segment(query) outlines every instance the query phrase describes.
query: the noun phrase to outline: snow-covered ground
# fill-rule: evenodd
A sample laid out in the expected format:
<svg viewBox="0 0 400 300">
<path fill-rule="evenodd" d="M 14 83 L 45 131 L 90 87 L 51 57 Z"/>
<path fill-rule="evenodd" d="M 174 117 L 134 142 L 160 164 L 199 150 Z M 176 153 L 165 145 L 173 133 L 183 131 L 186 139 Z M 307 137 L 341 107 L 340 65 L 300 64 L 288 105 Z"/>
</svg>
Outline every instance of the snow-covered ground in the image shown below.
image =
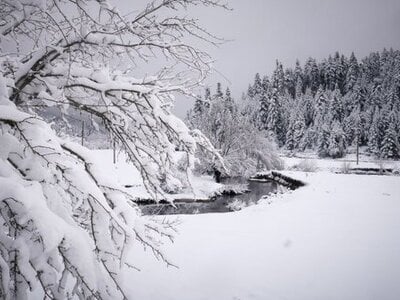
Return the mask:
<svg viewBox="0 0 400 300">
<path fill-rule="evenodd" d="M 400 171 L 400 161 L 378 159 L 368 156 L 364 155 L 360 155 L 358 165 L 356 162 L 356 158 L 355 154 L 349 154 L 344 157 L 339 159 L 319 158 L 313 153 L 301 153 L 291 157 L 281 155 L 281 158 L 284 160 L 286 169 L 291 169 L 296 168 L 300 164 L 312 165 L 315 171 L 321 171 L 342 172 L 349 168 L 388 168 Z"/>
<path fill-rule="evenodd" d="M 283 171 L 285 175 L 304 181 L 307 185 L 295 191 L 277 195 L 262 201 L 258 204 L 233 213 L 190 215 L 179 215 L 178 234 L 173 244 L 165 245 L 166 254 L 179 268 L 169 267 L 154 258 L 151 252 L 144 252 L 142 246 L 131 253 L 141 271 L 129 270 L 126 278 L 136 299 L 183 299 L 308 299 L 400 299 L 400 176 L 349 175 L 332 173 L 343 168 L 343 160 L 318 159 L 312 156 L 284 158 L 286 167 L 293 168 L 307 158 L 315 164 L 316 172 Z M 138 197 L 148 196 L 141 182 L 139 172 L 126 162 L 123 155 L 119 155 L 117 165 L 112 165 L 112 150 L 96 150 L 93 158 L 102 162 L 102 166 L 117 177 L 123 185 L 130 185 L 129 191 Z M 197 198 L 206 197 L 220 188 L 209 176 L 193 178 L 194 192 Z M 363 159 L 359 167 L 379 167 L 380 164 Z M 398 168 L 399 162 L 383 162 L 386 168 Z M 179 198 L 193 197 L 192 191 L 175 196 Z M 356 167 L 355 162 L 350 162 L 350 167 Z"/>
<path fill-rule="evenodd" d="M 117 154 L 116 164 L 113 163 L 113 153 L 111 149 L 107 149 L 105 150 L 92 150 L 93 155 L 92 159 L 98 163 L 104 170 L 107 170 L 108 175 L 117 179 L 121 185 L 128 186 L 127 191 L 137 198 L 146 199 L 152 198 L 146 190 L 142 182 L 140 173 L 131 163 L 127 163 L 127 156 L 122 152 Z M 191 176 L 191 187 L 190 187 L 178 194 L 173 195 L 173 199 L 196 199 L 200 200 L 207 199 L 222 188 L 221 184 L 215 182 L 211 176 Z"/>
<path fill-rule="evenodd" d="M 138 249 L 130 255 L 135 255 L 141 272 L 131 271 L 127 278 L 137 299 L 185 299 L 308 299 L 400 299 L 400 176 L 371 176 L 336 174 L 325 172 L 308 173 L 300 172 L 285 172 L 285 174 L 307 182 L 307 186 L 292 192 L 278 195 L 270 200 L 234 213 L 180 216 L 179 232 L 174 243 L 165 247 L 167 254 L 179 268 L 168 268 L 162 263 L 155 260 L 151 253 Z"/>
</svg>

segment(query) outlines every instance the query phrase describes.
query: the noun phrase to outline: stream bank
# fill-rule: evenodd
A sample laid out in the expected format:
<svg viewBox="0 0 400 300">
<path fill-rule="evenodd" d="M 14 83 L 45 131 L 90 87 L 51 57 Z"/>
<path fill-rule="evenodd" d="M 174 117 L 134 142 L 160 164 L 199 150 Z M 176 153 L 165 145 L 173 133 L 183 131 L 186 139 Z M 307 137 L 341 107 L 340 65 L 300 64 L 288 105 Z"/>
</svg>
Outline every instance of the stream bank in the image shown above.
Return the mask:
<svg viewBox="0 0 400 300">
<path fill-rule="evenodd" d="M 224 181 L 225 187 L 223 190 L 208 199 L 195 200 L 191 199 L 178 199 L 172 204 L 165 201 L 156 202 L 149 200 L 139 200 L 138 203 L 144 215 L 163 215 L 186 214 L 221 213 L 236 211 L 248 206 L 257 204 L 260 199 L 271 194 L 280 193 L 284 192 L 288 189 L 293 190 L 304 185 L 301 181 L 286 176 L 278 172 L 273 171 L 271 172 L 259 173 L 249 179 L 243 178 L 229 178 Z"/>
</svg>

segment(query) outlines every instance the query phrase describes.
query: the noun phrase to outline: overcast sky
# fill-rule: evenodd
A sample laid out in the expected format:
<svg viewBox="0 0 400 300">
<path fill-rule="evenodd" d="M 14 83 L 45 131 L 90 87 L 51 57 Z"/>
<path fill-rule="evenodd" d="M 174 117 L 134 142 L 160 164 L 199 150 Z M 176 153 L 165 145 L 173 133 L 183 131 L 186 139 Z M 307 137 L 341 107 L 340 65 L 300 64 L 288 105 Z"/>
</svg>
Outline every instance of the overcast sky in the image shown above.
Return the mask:
<svg viewBox="0 0 400 300">
<path fill-rule="evenodd" d="M 229 82 L 219 75 L 214 76 L 209 80 L 209 84 L 221 81 L 224 86 L 229 85 L 235 97 L 239 97 L 253 79 L 256 72 L 263 74 L 271 74 L 274 68 L 276 59 L 280 60 L 287 66 L 293 66 L 297 58 L 303 63 L 310 56 L 321 59 L 338 51 L 348 56 L 353 50 L 359 58 L 372 52 L 388 48 L 400 49 L 400 0 L 245 0 L 230 0 L 229 3 L 234 11 L 227 11 L 211 9 L 201 9 L 198 13 L 199 18 L 205 26 L 215 33 L 233 41 L 225 44 L 218 48 L 211 49 L 211 54 L 216 59 L 215 68 L 227 78 Z M 184 101 L 178 99 L 175 110 L 178 115 L 183 117 L 187 109 L 192 105 L 192 100 Z"/>
<path fill-rule="evenodd" d="M 348 56 L 353 50 L 359 59 L 373 51 L 381 51 L 384 47 L 389 48 L 400 49 L 400 0 L 227 0 L 233 10 L 211 9 L 197 8 L 193 11 L 200 21 L 210 31 L 220 36 L 233 41 L 227 43 L 218 48 L 213 48 L 209 51 L 216 60 L 215 67 L 223 76 L 217 74 L 211 77 L 208 82 L 215 90 L 215 83 L 220 80 L 224 87 L 229 86 L 236 98 L 240 97 L 241 93 L 246 90 L 248 85 L 254 78 L 256 72 L 270 75 L 274 68 L 276 59 L 282 61 L 285 66 L 293 66 L 297 58 L 302 64 L 310 56 L 321 59 L 338 51 Z M 178 99 L 175 110 L 180 117 L 184 116 L 193 103 L 190 99 L 185 101 Z M 131 10 L 146 1 L 116 0 L 126 9 Z"/>
</svg>

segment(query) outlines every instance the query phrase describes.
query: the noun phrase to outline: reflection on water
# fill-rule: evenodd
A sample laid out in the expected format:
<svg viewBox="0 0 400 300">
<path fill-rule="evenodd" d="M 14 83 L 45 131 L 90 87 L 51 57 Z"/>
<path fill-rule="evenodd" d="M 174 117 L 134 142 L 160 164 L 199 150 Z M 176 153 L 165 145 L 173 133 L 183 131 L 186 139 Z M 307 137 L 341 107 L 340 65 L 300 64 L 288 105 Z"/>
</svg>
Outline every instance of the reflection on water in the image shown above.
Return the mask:
<svg viewBox="0 0 400 300">
<path fill-rule="evenodd" d="M 262 182 L 256 181 L 248 181 L 244 179 L 236 179 L 225 180 L 224 183 L 229 184 L 247 183 L 250 192 L 240 195 L 224 195 L 216 196 L 214 201 L 210 201 L 183 203 L 176 203 L 174 208 L 171 204 L 154 204 L 141 206 L 142 212 L 146 215 L 157 215 L 180 214 L 216 213 L 227 212 L 233 211 L 239 208 L 257 203 L 260 198 L 265 195 L 276 192 L 278 188 L 278 183 L 271 181 Z"/>
</svg>

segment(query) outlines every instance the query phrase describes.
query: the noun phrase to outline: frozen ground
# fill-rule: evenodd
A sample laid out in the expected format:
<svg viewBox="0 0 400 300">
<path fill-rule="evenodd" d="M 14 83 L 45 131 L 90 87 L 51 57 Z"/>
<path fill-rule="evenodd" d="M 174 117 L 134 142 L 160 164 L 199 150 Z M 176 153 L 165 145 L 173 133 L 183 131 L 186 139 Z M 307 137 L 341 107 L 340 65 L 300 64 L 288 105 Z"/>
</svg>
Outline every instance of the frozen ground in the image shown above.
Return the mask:
<svg viewBox="0 0 400 300">
<path fill-rule="evenodd" d="M 127 163 L 125 153 L 118 153 L 116 161 L 116 164 L 113 164 L 113 154 L 112 150 L 108 149 L 106 150 L 92 150 L 93 155 L 93 159 L 97 161 L 100 166 L 112 176 L 118 179 L 119 182 L 124 186 L 128 186 L 127 191 L 138 198 L 145 199 L 149 199 L 150 196 L 143 185 L 139 171 L 131 164 Z M 173 195 L 173 199 L 191 199 L 195 198 L 199 200 L 206 199 L 217 191 L 222 188 L 222 185 L 215 182 L 211 176 L 197 176 L 195 177 L 191 177 L 191 187 L 178 194 Z"/>
<path fill-rule="evenodd" d="M 131 253 L 141 271 L 129 270 L 126 278 L 134 299 L 158 300 L 243 299 L 400 299 L 400 176 L 377 176 L 334 174 L 328 171 L 336 171 L 342 167 L 343 161 L 324 160 L 305 156 L 316 163 L 318 172 L 312 173 L 289 171 L 283 173 L 307 182 L 307 186 L 290 193 L 281 194 L 235 213 L 192 215 L 180 216 L 179 232 L 174 243 L 165 246 L 166 254 L 180 268 L 167 267 L 161 262 L 156 261 L 151 253 L 139 248 Z M 139 197 L 146 197 L 146 192 L 140 182 L 139 173 L 125 162 L 123 156 L 119 156 L 116 166 L 112 165 L 112 152 L 108 150 L 95 151 L 95 158 L 101 160 L 103 167 L 116 175 L 124 185 L 134 185 L 128 190 Z M 202 198 L 221 187 L 209 177 L 194 178 L 193 184 L 196 196 Z M 295 158 L 285 158 L 286 166 L 292 167 L 300 163 L 305 157 Z M 380 164 L 364 160 L 359 166 L 366 167 L 375 167 Z M 399 162 L 385 162 L 386 167 L 397 167 Z M 191 197 L 193 193 L 182 193 L 176 197 Z"/>
<path fill-rule="evenodd" d="M 386 160 L 380 159 L 376 159 L 372 157 L 361 154 L 359 158 L 359 164 L 356 163 L 356 158 L 355 154 L 349 154 L 342 158 L 338 159 L 328 159 L 319 158 L 313 153 L 299 153 L 292 157 L 282 156 L 285 162 L 285 168 L 292 169 L 290 168 L 295 168 L 300 164 L 305 163 L 308 165 L 313 165 L 316 171 L 320 171 L 343 172 L 347 168 L 389 168 L 400 171 L 400 161 Z"/>
<path fill-rule="evenodd" d="M 179 216 L 181 223 L 175 243 L 166 247 L 167 254 L 180 268 L 169 268 L 154 259 L 151 253 L 138 249 L 134 254 L 141 272 L 131 271 L 127 276 L 135 299 L 163 300 L 214 299 L 342 299 L 400 299 L 400 177 L 389 176 L 341 175 L 324 172 L 311 173 L 295 172 L 284 173 L 305 181 L 308 185 L 293 192 L 279 195 L 267 201 L 234 213 Z"/>
</svg>

